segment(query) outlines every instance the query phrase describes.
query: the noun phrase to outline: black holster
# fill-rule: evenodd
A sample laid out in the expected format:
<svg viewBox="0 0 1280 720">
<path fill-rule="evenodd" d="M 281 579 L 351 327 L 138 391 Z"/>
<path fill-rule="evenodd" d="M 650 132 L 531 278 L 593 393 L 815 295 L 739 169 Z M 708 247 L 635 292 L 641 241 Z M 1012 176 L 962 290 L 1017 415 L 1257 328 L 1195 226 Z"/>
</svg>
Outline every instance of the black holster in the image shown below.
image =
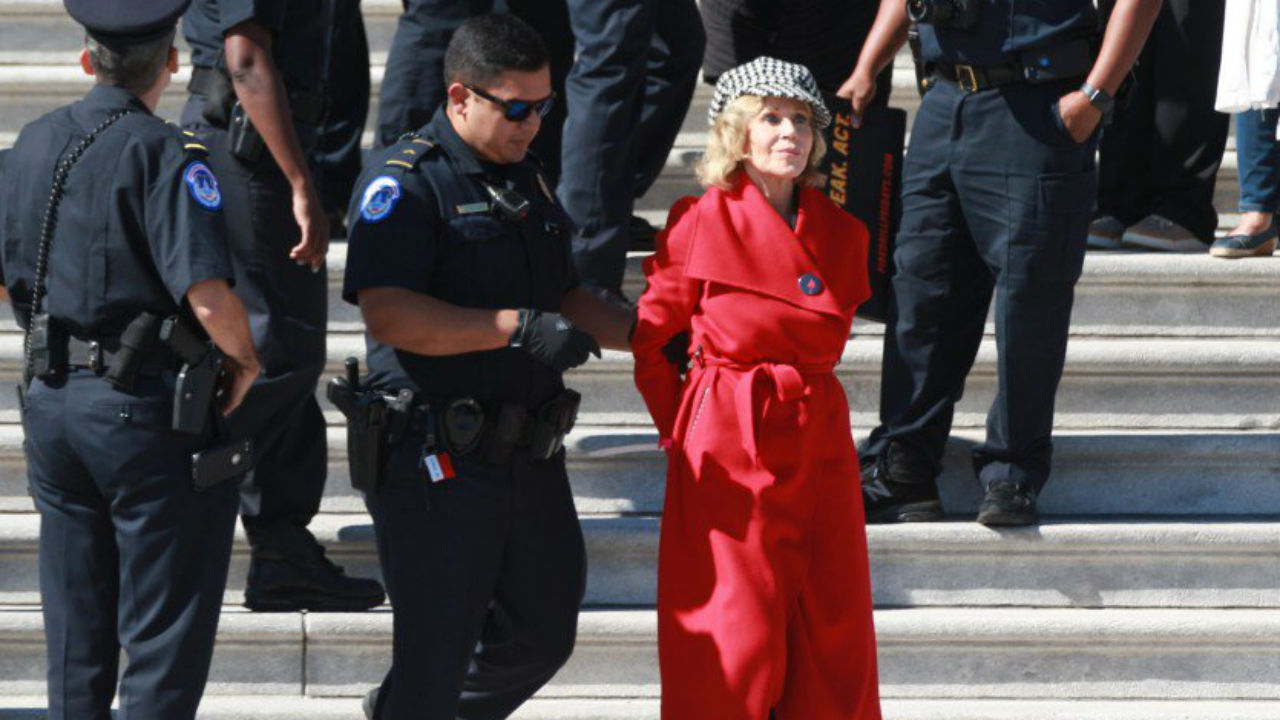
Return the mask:
<svg viewBox="0 0 1280 720">
<path fill-rule="evenodd" d="M 265 157 L 267 149 L 264 140 L 237 99 L 230 76 L 225 66 L 225 59 L 220 55 L 214 68 L 198 67 L 193 70 L 188 89 L 205 97 L 203 119 L 214 127 L 227 130 L 229 135 L 229 148 L 232 155 L 245 164 L 256 165 Z M 323 94 L 291 86 L 286 82 L 291 114 L 294 121 L 316 126 L 321 125 L 327 112 L 327 100 Z"/>
<path fill-rule="evenodd" d="M 347 451 L 350 477 L 353 488 L 367 494 L 377 493 L 384 476 L 390 449 L 397 444 L 409 425 L 414 401 L 414 392 L 403 388 L 396 396 L 390 396 L 359 381 L 358 371 L 345 377 L 332 378 L 326 388 L 327 397 L 345 416 L 347 423 Z"/>
<path fill-rule="evenodd" d="M 574 426 L 581 401 L 581 395 L 575 391 L 566 389 L 562 394 L 541 406 L 538 410 L 529 433 L 528 442 L 530 455 L 533 460 L 549 460 L 562 448 L 564 439 Z"/>
<path fill-rule="evenodd" d="M 136 376 L 145 356 L 155 348 L 163 318 L 152 313 L 144 312 L 134 319 L 126 328 L 120 337 L 119 347 L 104 377 L 116 389 L 128 392 L 133 389 Z"/>
</svg>

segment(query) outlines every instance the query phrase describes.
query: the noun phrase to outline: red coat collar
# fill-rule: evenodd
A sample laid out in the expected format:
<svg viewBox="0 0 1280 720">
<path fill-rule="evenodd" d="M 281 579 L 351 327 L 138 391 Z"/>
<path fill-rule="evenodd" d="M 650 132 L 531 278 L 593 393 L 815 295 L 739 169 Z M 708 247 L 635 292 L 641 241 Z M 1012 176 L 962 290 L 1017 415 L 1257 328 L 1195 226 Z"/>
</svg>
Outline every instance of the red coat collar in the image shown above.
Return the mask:
<svg viewBox="0 0 1280 720">
<path fill-rule="evenodd" d="M 750 180 L 741 173 L 733 190 L 709 189 L 698 201 L 698 215 L 686 265 L 686 275 L 765 294 L 814 312 L 848 318 L 869 295 L 866 274 L 867 232 L 863 224 L 837 207 L 820 191 L 807 187 L 801 189 L 798 218 L 794 232 Z M 814 276 L 821 284 L 820 291 L 809 295 L 801 287 L 807 276 Z M 816 286 L 808 279 L 809 291 Z"/>
</svg>

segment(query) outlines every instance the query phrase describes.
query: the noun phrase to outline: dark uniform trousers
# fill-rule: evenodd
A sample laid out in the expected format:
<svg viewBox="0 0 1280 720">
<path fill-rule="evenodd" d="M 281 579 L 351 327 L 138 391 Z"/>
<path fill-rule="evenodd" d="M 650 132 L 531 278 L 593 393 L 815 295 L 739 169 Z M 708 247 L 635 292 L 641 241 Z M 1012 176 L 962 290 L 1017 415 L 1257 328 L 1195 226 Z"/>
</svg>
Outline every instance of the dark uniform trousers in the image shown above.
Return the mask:
<svg viewBox="0 0 1280 720">
<path fill-rule="evenodd" d="M 205 127 L 198 133 L 209 149 L 209 163 L 222 189 L 231 257 L 235 275 L 235 291 L 245 305 L 263 374 L 234 417 L 236 435 L 254 437 L 256 465 L 242 488 L 242 519 L 251 541 L 271 543 L 270 528 L 285 523 L 305 527 L 319 510 L 327 469 L 326 424 L 314 392 L 326 361 L 325 337 L 328 310 L 327 277 L 323 267 L 316 273 L 290 259 L 287 253 L 300 241 L 300 232 L 292 213 L 292 193 L 286 178 L 270 158 L 252 167 L 229 155 L 227 131 Z"/>
<path fill-rule="evenodd" d="M 1103 131 L 1100 151 L 1098 215 L 1111 215 L 1130 226 L 1153 212 L 1174 221 L 1206 242 L 1212 242 L 1218 219 L 1214 203 L 1215 184 L 1229 132 L 1229 116 L 1214 111 L 1224 18 L 1224 3 L 1193 0 L 1166 0 L 1134 69 L 1136 81 L 1128 97 L 1123 99 L 1112 123 Z M 1104 0 L 1102 8 L 1115 4 Z"/>
<path fill-rule="evenodd" d="M 42 518 L 39 565 L 48 650 L 49 716 L 52 720 L 109 720 L 122 649 L 129 659 L 120 682 L 120 720 L 188 720 L 194 718 L 207 676 L 229 564 L 237 505 L 235 482 L 196 492 L 191 479 L 191 453 L 203 448 L 207 440 L 170 430 L 173 374 L 142 376 L 134 393 L 119 392 L 88 370 L 73 370 L 64 384 L 54 387 L 36 380 L 30 388 L 23 417 L 30 489 Z"/>
<path fill-rule="evenodd" d="M 578 54 L 566 83 L 568 115 L 563 136 L 573 140 L 563 146 L 558 197 L 578 227 L 573 244 L 575 264 L 582 279 L 601 287 L 620 289 L 629 242 L 628 226 L 636 198 L 645 194 L 661 173 L 688 110 L 707 41 L 694 0 L 569 0 L 569 14 Z"/>
<path fill-rule="evenodd" d="M 370 67 L 369 50 L 359 0 L 330 0 L 327 10 L 332 14 L 328 27 L 327 82 L 327 113 L 323 125 L 318 129 L 316 146 L 312 153 L 323 207 L 328 211 L 345 212 L 355 182 L 361 170 L 361 137 L 366 123 L 370 101 Z"/>
<path fill-rule="evenodd" d="M 987 419 L 987 440 L 974 453 L 974 466 L 984 486 L 997 479 L 1019 480 L 1038 490 L 1049 476 L 1055 395 L 1063 369 L 1074 286 L 1082 270 L 1086 235 L 1096 191 L 1094 137 L 1079 145 L 1065 132 L 1055 101 L 1079 83 L 1019 84 L 969 93 L 946 81 L 937 83 L 924 97 L 911 134 L 904 172 L 902 221 L 895 254 L 897 316 L 886 329 L 880 423 L 862 455 L 877 456 L 891 439 L 898 439 L 925 453 L 939 466 L 958 400 L 978 350 L 992 296 L 998 357 L 998 390 Z"/>
<path fill-rule="evenodd" d="M 377 494 L 367 497 L 367 506 L 376 523 L 379 557 L 395 613 L 393 663 L 380 694 L 378 720 L 497 720 L 508 717 L 556 673 L 573 651 L 579 608 L 585 587 L 585 548 L 562 453 L 547 461 L 530 462 L 526 451 L 517 450 L 508 464 L 488 465 L 466 458 L 453 458 L 457 477 L 432 484 L 417 467 L 422 441 L 402 441 L 390 459 L 390 477 Z"/>
</svg>

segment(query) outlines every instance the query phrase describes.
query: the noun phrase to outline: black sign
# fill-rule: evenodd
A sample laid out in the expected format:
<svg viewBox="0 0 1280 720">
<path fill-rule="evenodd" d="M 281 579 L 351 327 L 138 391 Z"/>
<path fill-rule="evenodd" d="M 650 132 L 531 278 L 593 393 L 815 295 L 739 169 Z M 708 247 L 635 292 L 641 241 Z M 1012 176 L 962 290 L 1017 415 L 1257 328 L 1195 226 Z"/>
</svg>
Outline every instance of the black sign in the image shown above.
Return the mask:
<svg viewBox="0 0 1280 720">
<path fill-rule="evenodd" d="M 891 281 L 894 272 L 893 252 L 901 215 L 901 179 L 906 126 L 906 111 L 897 108 L 875 107 L 867 109 L 858 128 L 853 128 L 850 102 L 824 92 L 824 99 L 833 115 L 833 123 L 823 132 L 829 149 L 820 168 L 827 178 L 825 192 L 838 205 L 865 224 L 870 236 L 867 263 L 872 295 L 857 310 L 858 317 L 884 322 L 890 314 L 893 300 Z"/>
</svg>

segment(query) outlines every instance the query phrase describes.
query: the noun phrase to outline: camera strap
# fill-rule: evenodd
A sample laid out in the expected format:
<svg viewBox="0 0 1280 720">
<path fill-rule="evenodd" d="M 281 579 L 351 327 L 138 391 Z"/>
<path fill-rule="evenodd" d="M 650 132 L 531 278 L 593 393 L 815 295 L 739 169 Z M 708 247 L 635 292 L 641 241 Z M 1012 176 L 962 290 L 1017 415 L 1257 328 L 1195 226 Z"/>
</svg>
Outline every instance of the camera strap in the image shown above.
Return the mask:
<svg viewBox="0 0 1280 720">
<path fill-rule="evenodd" d="M 69 173 L 85 152 L 106 130 L 123 117 L 134 112 L 133 107 L 115 112 L 87 134 L 56 166 L 49 198 L 42 222 L 33 287 L 24 340 L 24 378 L 23 387 L 28 387 L 34 375 L 34 368 L 32 363 L 31 344 L 33 322 L 43 311 L 43 305 L 47 290 L 46 285 L 49 258 L 53 236 L 57 226 L 58 210 L 65 191 Z"/>
</svg>

